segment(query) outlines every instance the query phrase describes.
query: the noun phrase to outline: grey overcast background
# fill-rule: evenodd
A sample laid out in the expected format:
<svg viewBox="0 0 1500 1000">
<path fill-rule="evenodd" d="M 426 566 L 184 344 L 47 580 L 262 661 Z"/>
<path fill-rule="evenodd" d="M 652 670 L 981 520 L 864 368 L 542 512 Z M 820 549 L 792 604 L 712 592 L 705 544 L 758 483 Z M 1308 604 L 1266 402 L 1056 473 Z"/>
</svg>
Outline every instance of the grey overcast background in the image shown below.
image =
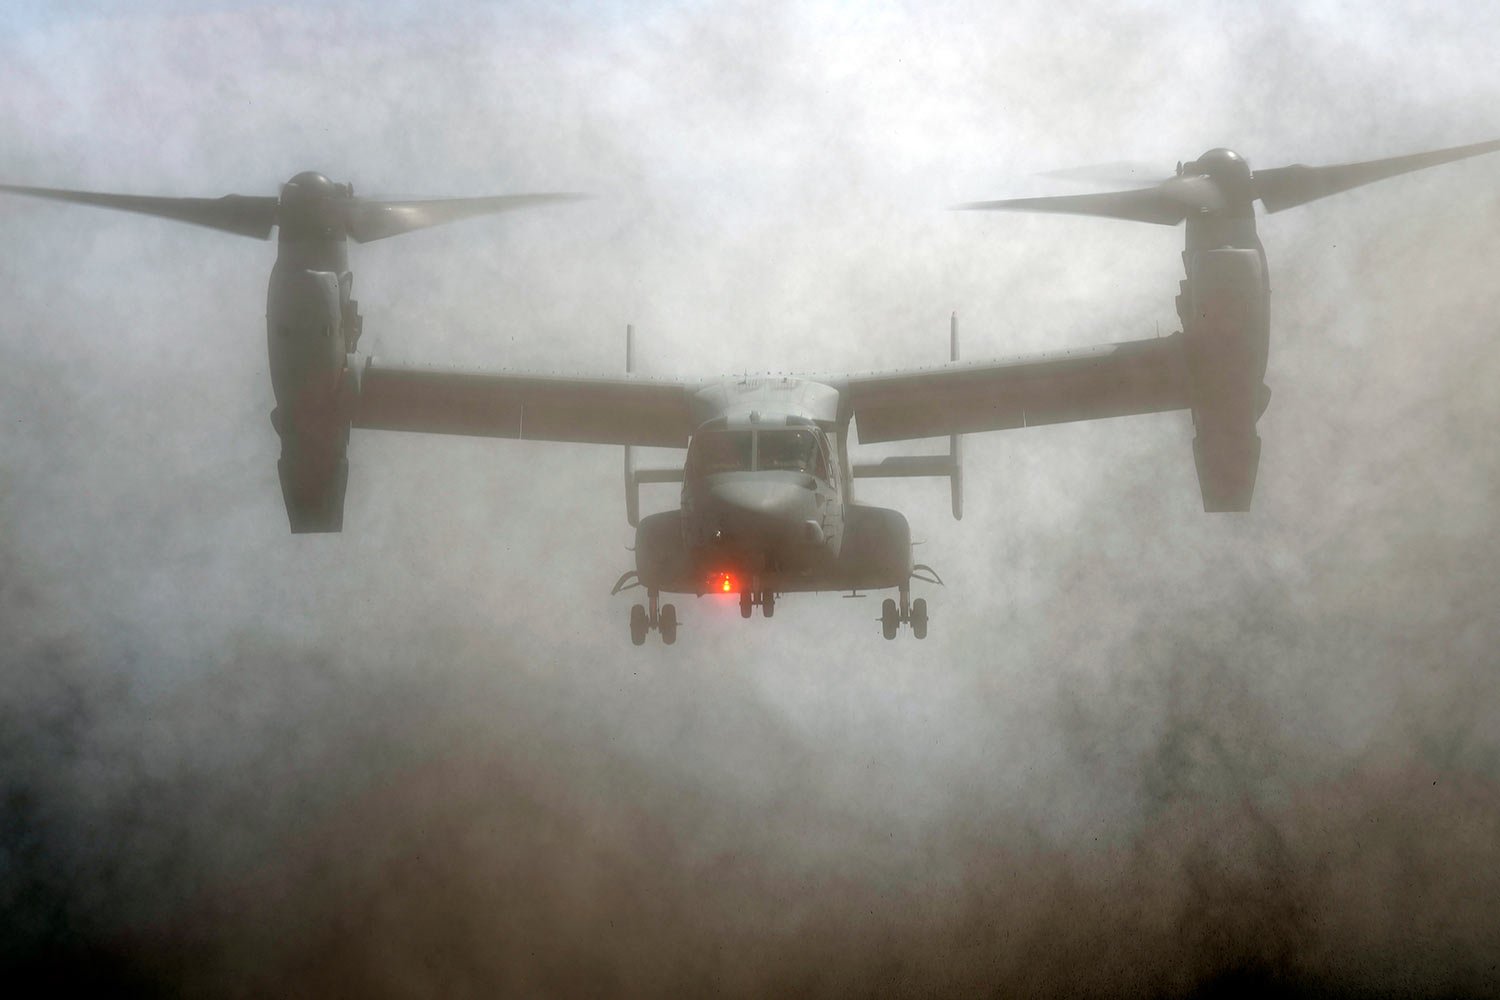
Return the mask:
<svg viewBox="0 0 1500 1000">
<path fill-rule="evenodd" d="M 930 588 L 932 637 L 883 642 L 876 599 L 789 596 L 771 623 L 688 599 L 678 646 L 632 648 L 613 579 L 631 565 L 616 448 L 356 434 L 343 535 L 290 537 L 278 492 L 262 315 L 274 246 L 137 216 L 11 198 L 0 202 L 0 663 L 0 955 L 11 975 L 185 995 L 1178 995 L 1249 987 L 1436 995 L 1500 995 L 1500 616 L 1496 616 L 1500 156 L 1432 169 L 1262 220 L 1273 280 L 1272 390 L 1254 513 L 1202 514 L 1184 413 L 971 437 L 966 520 L 952 522 L 943 483 L 861 483 L 864 499 L 903 508 L 947 589 Z M 1246 3 L 622 4 L 10 3 L 0 15 L 0 180 L 174 195 L 271 194 L 296 171 L 317 168 L 367 194 L 447 196 L 562 189 L 594 193 L 595 201 L 454 225 L 353 249 L 368 350 L 391 361 L 608 373 L 621 367 L 624 324 L 636 323 L 644 372 L 869 370 L 942 361 L 949 311 L 958 310 L 966 357 L 1006 356 L 1174 331 L 1181 231 L 1100 220 L 950 213 L 955 201 L 1076 190 L 1039 172 L 1121 159 L 1171 165 L 1226 144 L 1261 166 L 1363 159 L 1500 137 L 1500 10 L 1476 4 Z M 651 487 L 648 510 L 676 503 L 670 488 Z"/>
</svg>

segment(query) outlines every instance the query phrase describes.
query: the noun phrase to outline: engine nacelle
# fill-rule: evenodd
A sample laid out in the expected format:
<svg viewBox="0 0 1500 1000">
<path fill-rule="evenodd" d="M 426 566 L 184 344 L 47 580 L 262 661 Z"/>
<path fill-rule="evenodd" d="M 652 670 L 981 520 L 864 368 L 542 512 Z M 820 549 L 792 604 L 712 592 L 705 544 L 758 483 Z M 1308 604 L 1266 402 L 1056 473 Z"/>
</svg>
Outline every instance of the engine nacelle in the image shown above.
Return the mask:
<svg viewBox="0 0 1500 1000">
<path fill-rule="evenodd" d="M 278 471 L 292 533 L 340 532 L 348 473 L 347 458 L 349 419 L 342 395 L 346 376 L 345 290 L 349 276 L 327 271 L 296 269 L 279 265 L 272 271 L 267 304 L 268 350 L 273 391 L 278 405 L 271 418 L 282 442 Z"/>
<path fill-rule="evenodd" d="M 1194 457 L 1206 512 L 1249 511 L 1253 495 L 1261 444 L 1255 426 L 1269 399 L 1264 383 L 1269 341 L 1268 285 L 1263 254 L 1255 248 L 1219 248 L 1186 255 L 1188 275 L 1178 307 L 1183 323 L 1184 350 L 1195 428 Z"/>
</svg>

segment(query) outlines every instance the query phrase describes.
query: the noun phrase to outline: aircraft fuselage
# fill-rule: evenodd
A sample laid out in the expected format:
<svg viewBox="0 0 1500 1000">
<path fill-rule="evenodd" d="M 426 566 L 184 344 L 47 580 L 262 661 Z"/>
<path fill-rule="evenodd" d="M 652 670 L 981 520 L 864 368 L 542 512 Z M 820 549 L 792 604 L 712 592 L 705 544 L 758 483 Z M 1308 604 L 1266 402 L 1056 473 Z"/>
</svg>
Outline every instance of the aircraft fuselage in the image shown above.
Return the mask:
<svg viewBox="0 0 1500 1000">
<path fill-rule="evenodd" d="M 643 518 L 637 530 L 636 559 L 640 582 L 650 590 L 678 594 L 734 593 L 760 598 L 764 593 L 905 588 L 912 570 L 909 526 L 900 512 L 852 503 L 847 439 L 849 422 L 840 405 L 841 394 L 837 385 L 779 376 L 726 379 L 706 386 L 695 395 L 694 405 L 701 422 L 689 443 L 679 509 Z"/>
</svg>

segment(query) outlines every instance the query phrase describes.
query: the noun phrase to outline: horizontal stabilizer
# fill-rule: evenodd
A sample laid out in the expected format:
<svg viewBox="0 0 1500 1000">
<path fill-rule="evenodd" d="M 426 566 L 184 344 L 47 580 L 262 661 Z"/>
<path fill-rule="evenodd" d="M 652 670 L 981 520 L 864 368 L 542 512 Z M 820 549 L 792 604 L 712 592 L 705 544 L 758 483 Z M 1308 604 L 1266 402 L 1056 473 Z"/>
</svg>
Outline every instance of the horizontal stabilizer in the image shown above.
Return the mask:
<svg viewBox="0 0 1500 1000">
<path fill-rule="evenodd" d="M 950 441 L 951 454 L 911 456 L 889 456 L 877 463 L 858 463 L 853 466 L 852 474 L 855 479 L 874 478 L 909 478 L 930 477 L 949 478 L 953 515 L 956 520 L 961 519 L 963 506 L 961 443 L 956 434 Z"/>
</svg>

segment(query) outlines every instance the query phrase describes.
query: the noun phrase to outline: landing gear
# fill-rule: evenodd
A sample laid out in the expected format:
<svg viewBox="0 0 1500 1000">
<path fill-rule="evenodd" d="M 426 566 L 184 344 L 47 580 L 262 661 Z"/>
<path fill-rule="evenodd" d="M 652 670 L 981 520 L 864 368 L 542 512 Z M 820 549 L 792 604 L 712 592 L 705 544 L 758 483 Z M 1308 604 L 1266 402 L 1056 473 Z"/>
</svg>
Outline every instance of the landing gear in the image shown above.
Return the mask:
<svg viewBox="0 0 1500 1000">
<path fill-rule="evenodd" d="M 639 604 L 632 606 L 630 617 L 630 629 L 631 639 L 634 645 L 639 646 L 644 644 L 650 626 L 646 608 Z"/>
<path fill-rule="evenodd" d="M 637 604 L 632 607 L 630 617 L 630 632 L 633 645 L 640 646 L 644 644 L 648 633 L 654 630 L 660 632 L 664 644 L 671 645 L 675 643 L 677 637 L 678 621 L 675 606 L 670 603 L 658 606 L 659 593 L 651 589 L 648 593 L 648 606 Z"/>
<path fill-rule="evenodd" d="M 658 627 L 664 644 L 671 645 L 675 643 L 677 635 L 677 620 L 675 606 L 669 603 L 662 606 L 659 615 Z"/>
<path fill-rule="evenodd" d="M 928 629 L 928 609 L 926 599 L 909 600 L 909 587 L 900 587 L 899 592 L 899 606 L 895 599 L 886 598 L 882 605 L 881 624 L 883 637 L 889 641 L 895 638 L 901 624 L 910 624 L 914 638 L 925 639 Z"/>
<path fill-rule="evenodd" d="M 914 637 L 919 640 L 925 639 L 927 633 L 928 619 L 927 603 L 924 599 L 918 598 L 912 604 L 910 622 Z"/>
<path fill-rule="evenodd" d="M 748 589 L 740 593 L 739 605 L 741 617 L 747 619 L 752 617 L 754 606 L 760 606 L 764 617 L 769 618 L 774 615 L 776 600 L 775 592 L 769 591 L 756 591 L 752 589 Z"/>
</svg>

